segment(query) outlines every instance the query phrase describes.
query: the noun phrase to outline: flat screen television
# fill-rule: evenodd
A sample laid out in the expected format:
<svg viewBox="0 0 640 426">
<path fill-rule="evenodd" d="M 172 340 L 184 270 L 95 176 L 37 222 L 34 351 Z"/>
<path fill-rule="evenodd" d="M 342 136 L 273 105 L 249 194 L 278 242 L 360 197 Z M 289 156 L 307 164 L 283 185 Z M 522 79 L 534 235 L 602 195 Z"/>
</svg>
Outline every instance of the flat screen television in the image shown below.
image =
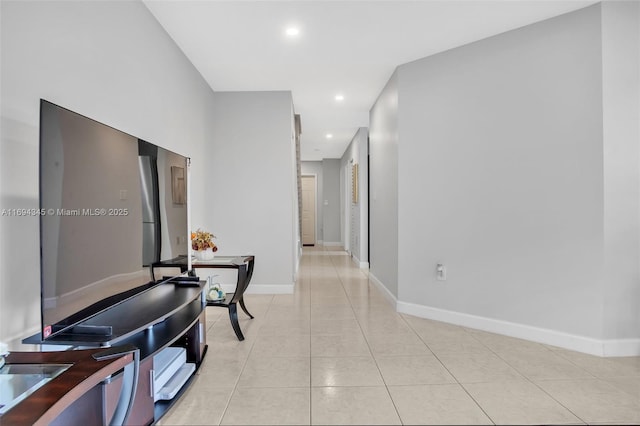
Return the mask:
<svg viewBox="0 0 640 426">
<path fill-rule="evenodd" d="M 188 215 L 187 194 L 188 158 L 155 145 L 42 99 L 40 109 L 40 232 L 42 341 L 68 331 L 81 322 L 160 283 L 151 281 L 150 266 L 153 262 L 188 255 Z"/>
</svg>

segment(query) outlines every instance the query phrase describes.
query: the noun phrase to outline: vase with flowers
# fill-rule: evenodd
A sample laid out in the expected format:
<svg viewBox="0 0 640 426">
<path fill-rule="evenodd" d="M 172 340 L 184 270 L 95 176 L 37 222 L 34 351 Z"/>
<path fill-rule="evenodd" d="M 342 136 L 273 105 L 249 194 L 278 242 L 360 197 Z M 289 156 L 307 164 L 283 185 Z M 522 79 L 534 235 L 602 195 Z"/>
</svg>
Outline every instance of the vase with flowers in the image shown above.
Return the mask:
<svg viewBox="0 0 640 426">
<path fill-rule="evenodd" d="M 191 233 L 191 241 L 192 249 L 197 260 L 203 260 L 201 261 L 212 260 L 214 257 L 214 253 L 219 249 L 213 241 L 216 237 L 212 233 L 199 229 L 196 231 Z"/>
</svg>

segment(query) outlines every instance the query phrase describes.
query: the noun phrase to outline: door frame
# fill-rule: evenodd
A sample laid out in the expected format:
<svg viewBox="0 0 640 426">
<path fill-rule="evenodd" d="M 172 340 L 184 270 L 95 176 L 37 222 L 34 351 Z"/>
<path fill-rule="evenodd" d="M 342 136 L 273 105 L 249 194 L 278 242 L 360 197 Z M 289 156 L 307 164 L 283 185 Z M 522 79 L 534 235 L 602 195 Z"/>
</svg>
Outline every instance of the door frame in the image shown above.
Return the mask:
<svg viewBox="0 0 640 426">
<path fill-rule="evenodd" d="M 313 246 L 316 246 L 318 243 L 318 179 L 316 173 L 301 173 L 301 180 L 306 177 L 313 177 L 314 183 L 314 196 L 315 200 L 314 207 L 314 241 Z M 303 248 L 305 245 L 303 239 L 303 235 L 301 233 L 300 237 Z M 300 220 L 302 224 L 302 216 Z"/>
<path fill-rule="evenodd" d="M 351 193 L 352 180 L 351 175 L 351 168 L 353 160 L 347 162 L 342 170 L 343 177 L 342 193 L 343 191 L 342 202 L 344 207 L 342 221 L 344 224 L 343 230 L 344 250 L 350 255 L 352 254 L 351 245 L 351 218 L 352 214 Z"/>
</svg>

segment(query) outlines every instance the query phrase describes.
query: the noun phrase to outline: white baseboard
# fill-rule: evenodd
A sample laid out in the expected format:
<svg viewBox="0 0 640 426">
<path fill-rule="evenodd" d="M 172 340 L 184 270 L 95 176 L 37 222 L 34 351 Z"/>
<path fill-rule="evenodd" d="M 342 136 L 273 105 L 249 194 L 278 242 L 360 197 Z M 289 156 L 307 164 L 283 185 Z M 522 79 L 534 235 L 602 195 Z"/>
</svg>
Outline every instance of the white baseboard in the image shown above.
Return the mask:
<svg viewBox="0 0 640 426">
<path fill-rule="evenodd" d="M 247 289 L 245 293 L 248 294 L 293 294 L 294 290 L 294 284 L 270 285 L 266 285 L 251 283 Z M 235 284 L 222 284 L 222 289 L 226 292 L 235 292 Z"/>
<path fill-rule="evenodd" d="M 640 356 L 640 339 L 619 339 L 615 340 L 605 340 L 603 347 L 603 356 L 607 357 L 626 356 Z"/>
<path fill-rule="evenodd" d="M 527 340 L 559 347 L 593 355 L 610 357 L 621 356 L 640 356 L 640 339 L 600 340 L 553 330 L 468 314 L 404 302 L 397 301 L 397 311 L 403 313 L 423 318 L 439 321 Z"/>
<path fill-rule="evenodd" d="M 442 309 L 400 301 L 391 293 L 378 278 L 369 272 L 369 281 L 377 287 L 388 301 L 396 308 L 397 312 L 408 314 L 421 318 L 434 320 L 522 339 L 598 356 L 605 357 L 640 356 L 640 339 L 616 339 L 602 340 L 521 324 Z"/>
<path fill-rule="evenodd" d="M 299 274 L 301 258 L 302 258 L 302 249 L 303 248 L 299 247 L 299 252 L 296 260 L 297 260 L 294 266 L 293 281 L 295 283 L 297 281 Z"/>
<path fill-rule="evenodd" d="M 342 247 L 343 245 L 343 243 L 341 242 L 323 242 L 322 245 L 327 246 L 338 247 Z"/>
<path fill-rule="evenodd" d="M 361 269 L 368 269 L 369 267 L 369 263 L 360 261 L 356 256 L 352 256 L 352 261 Z"/>
<path fill-rule="evenodd" d="M 369 281 L 373 284 L 380 290 L 387 301 L 397 310 L 397 299 L 384 285 L 380 280 L 371 273 L 369 273 Z"/>
</svg>

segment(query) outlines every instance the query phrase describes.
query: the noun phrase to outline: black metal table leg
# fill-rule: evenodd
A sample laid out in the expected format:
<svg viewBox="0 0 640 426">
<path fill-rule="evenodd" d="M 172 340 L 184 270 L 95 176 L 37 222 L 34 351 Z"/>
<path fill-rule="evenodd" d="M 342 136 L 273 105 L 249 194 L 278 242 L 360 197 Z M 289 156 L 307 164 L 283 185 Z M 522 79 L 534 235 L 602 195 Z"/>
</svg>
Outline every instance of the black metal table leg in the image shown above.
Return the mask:
<svg viewBox="0 0 640 426">
<path fill-rule="evenodd" d="M 237 307 L 235 303 L 231 303 L 228 307 L 230 320 L 233 328 L 237 337 L 240 341 L 244 341 L 244 337 L 239 325 L 237 311 Z"/>
</svg>

